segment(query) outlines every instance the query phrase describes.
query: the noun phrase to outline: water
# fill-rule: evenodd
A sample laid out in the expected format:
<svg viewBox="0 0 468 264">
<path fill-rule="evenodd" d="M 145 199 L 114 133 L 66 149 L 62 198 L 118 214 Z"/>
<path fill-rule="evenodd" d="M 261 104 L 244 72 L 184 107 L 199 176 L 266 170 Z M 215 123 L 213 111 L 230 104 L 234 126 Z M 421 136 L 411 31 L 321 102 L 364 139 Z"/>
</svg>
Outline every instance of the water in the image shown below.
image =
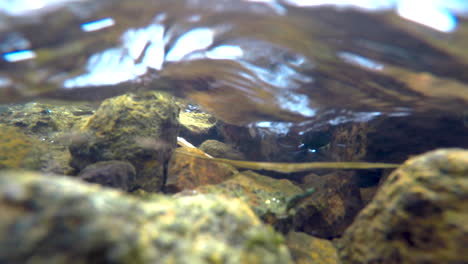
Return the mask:
<svg viewBox="0 0 468 264">
<path fill-rule="evenodd" d="M 403 134 L 389 140 L 427 144 L 434 136 L 437 143 L 429 147 L 466 146 L 468 91 L 468 55 L 465 51 L 468 40 L 467 4 L 462 1 L 429 2 L 416 6 L 419 15 L 413 12 L 417 1 L 375 1 L 344 5 L 306 5 L 307 1 L 174 0 L 170 1 L 54 1 L 42 7 L 20 5 L 22 1 L 2 3 L 0 35 L 0 102 L 4 104 L 51 99 L 79 101 L 94 101 L 136 90 L 163 90 L 192 101 L 227 124 L 249 128 L 253 135 L 275 135 L 286 141 L 285 146 L 293 152 L 314 152 L 316 141 L 306 139 L 312 133 L 327 133 L 331 128 L 346 124 L 391 121 L 386 131 L 394 129 L 417 135 L 409 141 Z M 389 150 L 387 154 L 376 155 L 375 159 L 401 150 Z M 406 152 L 393 160 L 404 160 Z"/>
</svg>

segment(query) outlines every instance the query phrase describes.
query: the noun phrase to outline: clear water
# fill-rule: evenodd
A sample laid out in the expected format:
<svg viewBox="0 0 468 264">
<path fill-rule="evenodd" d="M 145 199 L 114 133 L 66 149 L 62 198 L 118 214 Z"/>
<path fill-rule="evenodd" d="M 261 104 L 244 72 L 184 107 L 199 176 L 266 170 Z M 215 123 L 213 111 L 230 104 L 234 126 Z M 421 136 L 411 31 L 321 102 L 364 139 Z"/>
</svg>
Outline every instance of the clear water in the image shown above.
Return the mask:
<svg viewBox="0 0 468 264">
<path fill-rule="evenodd" d="M 106 0 L 102 1 L 45 1 L 43 6 L 25 5 L 24 1 L 1 2 L 0 27 L 0 102 L 4 104 L 50 99 L 81 101 L 95 101 L 134 90 L 160 89 L 191 100 L 202 109 L 229 124 L 248 128 L 256 134 L 294 135 L 302 139 L 287 144 L 295 152 L 315 143 L 304 139 L 308 135 L 349 123 L 365 123 L 383 119 L 392 120 L 382 125 L 391 136 L 378 138 L 384 146 L 388 141 L 394 143 L 372 158 L 379 159 L 391 153 L 408 153 L 400 149 L 412 148 L 412 153 L 439 147 L 467 146 L 468 64 L 468 37 L 467 4 L 462 1 L 437 1 L 420 3 L 416 1 L 343 1 L 337 4 L 332 1 L 288 1 L 192 0 L 142 1 Z"/>
</svg>

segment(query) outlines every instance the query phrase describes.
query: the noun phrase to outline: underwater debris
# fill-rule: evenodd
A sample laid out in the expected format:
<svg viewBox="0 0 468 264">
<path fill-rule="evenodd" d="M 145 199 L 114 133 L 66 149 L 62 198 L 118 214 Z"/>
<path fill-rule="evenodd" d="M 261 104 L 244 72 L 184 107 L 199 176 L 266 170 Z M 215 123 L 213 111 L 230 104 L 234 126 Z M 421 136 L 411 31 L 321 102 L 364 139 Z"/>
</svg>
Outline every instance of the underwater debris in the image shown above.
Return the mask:
<svg viewBox="0 0 468 264">
<path fill-rule="evenodd" d="M 217 158 L 213 158 L 187 151 L 185 147 L 174 150 L 178 153 L 212 161 L 231 165 L 237 168 L 274 171 L 281 173 L 292 173 L 306 171 L 316 169 L 365 169 L 388 168 L 395 168 L 399 166 L 399 164 L 383 163 L 361 162 L 312 162 L 298 163 L 266 162 L 244 161 Z"/>
</svg>

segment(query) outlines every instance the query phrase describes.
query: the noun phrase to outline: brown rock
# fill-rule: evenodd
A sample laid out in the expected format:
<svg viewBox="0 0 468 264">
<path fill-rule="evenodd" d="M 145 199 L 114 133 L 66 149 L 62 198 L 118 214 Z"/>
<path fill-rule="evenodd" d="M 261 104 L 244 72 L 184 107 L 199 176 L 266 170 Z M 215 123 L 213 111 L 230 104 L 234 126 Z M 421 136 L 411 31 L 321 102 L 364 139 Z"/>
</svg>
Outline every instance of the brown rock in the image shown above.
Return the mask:
<svg viewBox="0 0 468 264">
<path fill-rule="evenodd" d="M 170 160 L 168 167 L 168 174 L 165 189 L 165 191 L 173 193 L 185 190 L 190 190 L 203 185 L 220 183 L 230 178 L 239 172 L 236 169 L 230 165 L 212 161 L 205 159 L 201 159 L 191 155 L 187 155 L 183 153 L 175 152 Z M 203 152 L 196 149 L 192 149 L 195 154 L 204 156 Z"/>
<path fill-rule="evenodd" d="M 302 187 L 309 188 L 314 188 L 316 191 L 311 196 L 304 200 L 296 210 L 296 214 L 293 216 L 295 229 L 302 231 L 308 234 L 324 238 L 336 237 L 341 235 L 344 231 L 352 222 L 359 211 L 362 207 L 362 201 L 360 195 L 359 188 L 355 181 L 352 172 L 337 171 L 323 176 L 312 174 L 306 175 L 307 183 Z"/>
</svg>

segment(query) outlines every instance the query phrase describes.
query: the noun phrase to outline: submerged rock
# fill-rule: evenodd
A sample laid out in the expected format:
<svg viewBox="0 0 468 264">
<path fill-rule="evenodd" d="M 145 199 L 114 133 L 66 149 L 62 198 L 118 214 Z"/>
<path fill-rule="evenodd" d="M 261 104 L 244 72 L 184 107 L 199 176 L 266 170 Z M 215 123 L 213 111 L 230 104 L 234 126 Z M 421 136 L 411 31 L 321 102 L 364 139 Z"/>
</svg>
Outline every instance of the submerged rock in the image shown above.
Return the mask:
<svg viewBox="0 0 468 264">
<path fill-rule="evenodd" d="M 104 101 L 96 112 L 81 129 L 82 138 L 73 142 L 70 146 L 70 151 L 72 155 L 71 165 L 79 171 L 89 165 L 100 161 L 117 160 L 128 161 L 135 167 L 137 175 L 136 183 L 141 186 L 144 190 L 152 192 L 159 191 L 165 182 L 165 168 L 175 145 L 179 127 L 178 118 L 179 109 L 168 96 L 155 92 L 147 92 L 138 94 L 128 94 L 113 98 Z"/>
<path fill-rule="evenodd" d="M 11 162 L 5 167 L 40 170 L 46 172 L 52 172 L 60 174 L 71 174 L 73 170 L 69 165 L 70 159 L 70 154 L 68 150 L 69 140 L 73 135 L 72 131 L 84 123 L 87 117 L 92 114 L 94 109 L 89 105 L 85 104 L 75 103 L 65 105 L 61 104 L 49 104 L 38 102 L 31 102 L 24 104 L 18 104 L 3 106 L 0 112 L 0 123 L 2 128 L 0 132 L 4 141 L 1 145 L 5 148 L 0 153 L 14 153 L 13 157 L 19 163 L 12 166 Z M 17 152 L 10 152 L 14 144 L 18 144 L 23 141 L 22 149 L 17 148 Z M 24 155 L 25 146 L 29 145 L 31 150 L 26 158 Z M 4 142 L 8 139 L 8 143 Z"/>
<path fill-rule="evenodd" d="M 42 162 L 40 152 L 45 149 L 41 142 L 21 132 L 18 128 L 1 124 L 0 127 L 0 169 L 11 168 L 21 168 L 34 169 L 36 170 L 40 168 Z"/>
<path fill-rule="evenodd" d="M 114 161 L 104 161 L 95 163 L 88 166 L 81 171 L 78 177 L 86 181 L 100 184 L 107 187 L 112 187 L 121 189 L 126 191 L 130 191 L 138 188 L 135 182 L 136 178 L 136 172 L 134 168 L 131 163 L 123 161 Z"/>
<path fill-rule="evenodd" d="M 217 158 L 221 158 L 237 160 L 244 160 L 246 159 L 242 153 L 235 149 L 231 146 L 222 142 L 215 140 L 206 140 L 201 144 L 199 148 L 203 151 L 212 156 Z"/>
<path fill-rule="evenodd" d="M 167 179 L 165 187 L 165 192 L 173 193 L 185 190 L 191 190 L 204 185 L 220 183 L 231 178 L 238 173 L 237 169 L 228 164 L 216 162 L 204 159 L 200 159 L 196 155 L 201 155 L 202 157 L 206 157 L 204 152 L 194 148 L 186 150 L 191 152 L 183 154 L 185 153 L 176 152 L 172 154 L 168 167 Z M 189 155 L 188 154 L 192 153 L 196 156 Z"/>
<path fill-rule="evenodd" d="M 316 191 L 300 203 L 295 210 L 296 211 L 293 217 L 294 228 L 311 235 L 323 238 L 331 238 L 341 236 L 344 231 L 352 222 L 359 211 L 363 206 L 360 194 L 360 190 L 357 184 L 352 172 L 341 171 L 337 171 L 321 176 L 310 174 L 306 176 L 307 182 L 301 187 L 306 188 L 314 188 Z"/>
<path fill-rule="evenodd" d="M 290 232 L 287 236 L 287 243 L 296 264 L 336 264 L 340 263 L 339 261 L 337 252 L 331 241 L 324 239 L 316 238 L 308 235 L 304 233 L 296 232 Z"/>
<path fill-rule="evenodd" d="M 468 151 L 460 149 L 444 149 L 427 153 L 411 159 L 390 175 L 382 185 L 373 200 L 358 216 L 355 221 L 346 231 L 339 243 L 339 254 L 343 263 L 384 263 L 388 264 L 397 263 L 468 263 L 468 256 L 465 249 L 468 244 L 468 202 Z"/>
<path fill-rule="evenodd" d="M 253 210 L 256 214 L 266 222 L 273 225 L 276 229 L 286 233 L 291 227 L 288 212 L 290 206 L 288 203 L 291 198 L 302 194 L 303 190 L 288 180 L 284 179 L 280 180 L 261 175 L 252 171 L 244 171 L 231 179 L 219 184 L 202 186 L 196 189 L 196 192 L 216 194 L 220 194 L 235 198 L 239 198 L 245 201 Z"/>
<path fill-rule="evenodd" d="M 0 209 L 2 213 L 0 219 L 0 263 L 181 263 L 257 263 L 274 264 L 293 263 L 281 236 L 273 231 L 270 227 L 264 226 L 248 207 L 238 199 L 227 199 L 212 195 L 200 195 L 184 197 L 171 197 L 159 195 L 150 195 L 143 199 L 127 195 L 121 192 L 87 184 L 72 178 L 48 175 L 44 177 L 33 173 L 2 171 L 0 175 Z"/>
<path fill-rule="evenodd" d="M 180 129 L 180 136 L 186 139 L 192 143 L 197 145 L 207 138 L 211 138 L 217 134 L 216 127 L 218 120 L 214 116 L 207 113 L 195 112 L 189 112 L 181 111 L 179 118 L 181 126 Z"/>
</svg>

